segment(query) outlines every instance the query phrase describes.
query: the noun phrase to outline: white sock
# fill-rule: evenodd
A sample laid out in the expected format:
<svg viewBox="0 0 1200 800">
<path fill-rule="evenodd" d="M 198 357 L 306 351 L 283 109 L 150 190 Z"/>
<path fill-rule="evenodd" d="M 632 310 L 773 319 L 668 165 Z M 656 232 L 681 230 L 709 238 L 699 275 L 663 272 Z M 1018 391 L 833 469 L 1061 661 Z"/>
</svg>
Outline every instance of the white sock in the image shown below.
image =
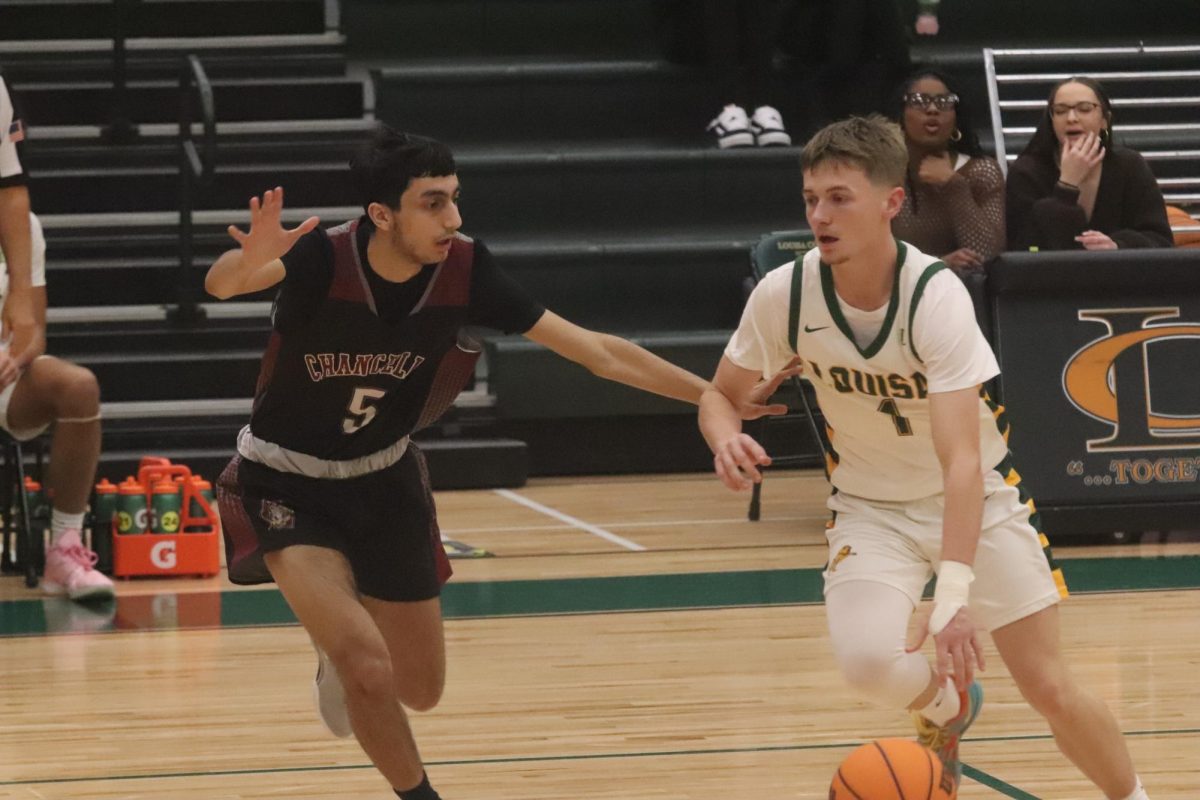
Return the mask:
<svg viewBox="0 0 1200 800">
<path fill-rule="evenodd" d="M 84 513 L 71 514 L 54 508 L 51 515 L 51 546 L 56 545 L 63 534 L 69 530 L 81 531 L 84 517 Z"/>
<path fill-rule="evenodd" d="M 1150 800 L 1139 778 L 1135 775 L 1135 780 L 1136 782 L 1134 791 L 1122 800 Z"/>
<path fill-rule="evenodd" d="M 917 711 L 920 715 L 937 725 L 944 726 L 959 715 L 961 708 L 960 697 L 951 680 L 947 680 L 939 689 L 933 700 L 927 706 Z"/>
</svg>

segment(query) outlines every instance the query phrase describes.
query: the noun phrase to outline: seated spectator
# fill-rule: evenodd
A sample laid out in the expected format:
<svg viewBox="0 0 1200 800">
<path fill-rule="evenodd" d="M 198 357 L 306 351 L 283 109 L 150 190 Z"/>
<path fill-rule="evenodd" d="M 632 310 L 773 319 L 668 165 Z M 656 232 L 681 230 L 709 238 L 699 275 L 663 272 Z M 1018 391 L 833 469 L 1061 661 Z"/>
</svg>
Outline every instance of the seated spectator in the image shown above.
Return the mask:
<svg viewBox="0 0 1200 800">
<path fill-rule="evenodd" d="M 1004 176 L 995 160 L 983 154 L 969 112 L 950 78 L 928 68 L 912 75 L 902 86 L 895 115 L 904 133 L 910 155 L 904 204 L 892 223 L 893 234 L 928 254 L 938 256 L 957 273 L 978 270 L 1005 246 L 1004 201 Z"/>
<path fill-rule="evenodd" d="M 42 588 L 48 594 L 64 595 L 76 600 L 111 598 L 114 594 L 112 581 L 94 568 L 97 555 L 84 546 L 81 535 L 83 517 L 99 457 L 100 441 L 99 390 L 95 376 L 85 368 L 43 354 L 46 328 L 45 243 L 40 224 L 31 213 L 22 156 L 23 124 L 4 82 L 0 77 L 0 254 L 0 293 L 3 297 L 0 338 L 0 427 L 20 441 L 32 440 L 54 423 L 47 485 L 53 496 L 50 543 L 47 549 Z"/>
<path fill-rule="evenodd" d="M 46 485 L 52 494 L 51 531 L 41 588 L 46 594 L 66 596 L 74 600 L 104 600 L 114 595 L 113 581 L 95 569 L 96 553 L 84 546 L 81 534 L 84 514 L 94 478 L 100 450 L 100 423 L 99 390 L 95 376 L 88 369 L 54 357 L 25 351 L 32 359 L 20 368 L 20 359 L 5 350 L 0 356 L 0 426 L 18 441 L 33 440 L 54 424 Z M 45 241 L 38 218 L 30 213 L 32 253 L 32 293 L 35 323 L 40 329 L 40 341 L 44 342 L 46 307 L 45 280 Z M 8 264 L 0 259 L 0 295 L 7 296 L 9 285 Z"/>
<path fill-rule="evenodd" d="M 1153 173 L 1139 153 L 1113 143 L 1111 102 L 1101 85 L 1088 77 L 1071 77 L 1059 83 L 1051 91 L 1046 111 L 1032 139 L 1009 171 L 1007 190 L 1008 245 L 1012 249 L 1024 250 L 1033 247 L 1050 250 L 1170 247 L 1173 243 L 1161 192 Z"/>
</svg>

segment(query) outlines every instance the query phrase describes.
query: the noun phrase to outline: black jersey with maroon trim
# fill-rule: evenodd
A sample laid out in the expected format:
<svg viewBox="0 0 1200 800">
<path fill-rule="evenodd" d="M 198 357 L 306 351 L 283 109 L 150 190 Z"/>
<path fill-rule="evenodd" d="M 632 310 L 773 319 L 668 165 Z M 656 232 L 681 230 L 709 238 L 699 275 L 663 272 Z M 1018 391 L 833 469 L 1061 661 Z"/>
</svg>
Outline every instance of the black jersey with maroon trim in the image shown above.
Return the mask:
<svg viewBox="0 0 1200 800">
<path fill-rule="evenodd" d="M 444 412 L 470 375 L 477 355 L 460 343 L 460 330 L 467 320 L 474 255 L 473 240 L 457 235 L 445 260 L 437 266 L 421 299 L 405 318 L 393 324 L 380 320 L 356 242 L 357 219 L 328 231 L 334 273 L 324 300 L 304 325 L 274 331 L 263 358 L 250 425 L 253 436 L 291 450 L 328 460 L 349 460 L 383 450 Z"/>
</svg>

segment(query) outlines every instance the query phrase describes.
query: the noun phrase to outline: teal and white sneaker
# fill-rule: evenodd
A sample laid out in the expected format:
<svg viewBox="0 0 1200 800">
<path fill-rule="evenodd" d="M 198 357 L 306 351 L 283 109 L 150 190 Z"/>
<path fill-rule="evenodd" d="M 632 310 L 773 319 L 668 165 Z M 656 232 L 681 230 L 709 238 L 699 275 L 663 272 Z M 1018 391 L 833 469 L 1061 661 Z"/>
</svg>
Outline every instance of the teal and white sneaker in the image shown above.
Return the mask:
<svg viewBox="0 0 1200 800">
<path fill-rule="evenodd" d="M 959 693 L 961 707 L 959 715 L 944 726 L 938 726 L 914 711 L 913 717 L 919 743 L 935 752 L 943 763 L 944 771 L 952 775 L 956 791 L 961 781 L 962 768 L 958 753 L 960 740 L 979 714 L 983 701 L 983 690 L 979 681 L 973 681 L 966 691 Z"/>
</svg>

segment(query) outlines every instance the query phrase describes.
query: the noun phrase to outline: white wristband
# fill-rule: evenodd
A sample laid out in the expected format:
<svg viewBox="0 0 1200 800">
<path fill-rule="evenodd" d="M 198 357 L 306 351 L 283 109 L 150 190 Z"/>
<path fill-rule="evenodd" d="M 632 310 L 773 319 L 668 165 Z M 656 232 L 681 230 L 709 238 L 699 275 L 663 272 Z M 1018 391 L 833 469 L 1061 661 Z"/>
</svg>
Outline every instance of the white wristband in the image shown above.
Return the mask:
<svg viewBox="0 0 1200 800">
<path fill-rule="evenodd" d="M 957 613 L 962 608 L 967 604 L 970 583 L 974 580 L 972 566 L 956 561 L 941 561 L 939 568 L 934 597 L 934 606 L 929 622 L 929 632 L 935 635 L 939 634 Z"/>
</svg>

